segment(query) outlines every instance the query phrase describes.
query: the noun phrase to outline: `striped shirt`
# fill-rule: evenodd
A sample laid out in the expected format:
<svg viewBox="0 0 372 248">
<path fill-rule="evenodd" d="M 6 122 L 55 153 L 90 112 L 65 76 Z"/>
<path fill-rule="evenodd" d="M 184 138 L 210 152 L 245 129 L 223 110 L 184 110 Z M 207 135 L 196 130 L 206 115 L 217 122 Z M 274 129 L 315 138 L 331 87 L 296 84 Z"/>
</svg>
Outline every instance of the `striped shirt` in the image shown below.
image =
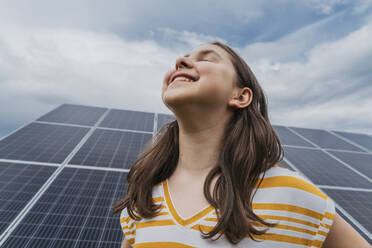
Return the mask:
<svg viewBox="0 0 372 248">
<path fill-rule="evenodd" d="M 217 240 L 202 239 L 199 226 L 203 232 L 210 231 L 217 222 L 216 210 L 210 205 L 185 220 L 180 216 L 174 206 L 169 192 L 166 179 L 153 187 L 153 202 L 162 205 L 161 211 L 154 218 L 137 221 L 130 218 L 126 208 L 121 211 L 120 222 L 124 235 L 131 245 L 136 248 L 149 247 L 235 247 L 264 248 L 321 247 L 329 231 L 335 217 L 335 206 L 333 200 L 312 183 L 297 172 L 276 165 L 265 172 L 265 177 L 253 198 L 253 212 L 261 218 L 270 223 L 280 223 L 276 226 L 271 228 L 255 223 L 255 228 L 261 230 L 269 228 L 265 235 L 251 235 L 257 240 L 263 242 L 256 242 L 247 235 L 243 240 L 236 245 L 230 244 L 224 234 Z M 220 236 L 218 234 L 212 238 Z M 263 172 L 259 177 L 262 178 Z"/>
</svg>

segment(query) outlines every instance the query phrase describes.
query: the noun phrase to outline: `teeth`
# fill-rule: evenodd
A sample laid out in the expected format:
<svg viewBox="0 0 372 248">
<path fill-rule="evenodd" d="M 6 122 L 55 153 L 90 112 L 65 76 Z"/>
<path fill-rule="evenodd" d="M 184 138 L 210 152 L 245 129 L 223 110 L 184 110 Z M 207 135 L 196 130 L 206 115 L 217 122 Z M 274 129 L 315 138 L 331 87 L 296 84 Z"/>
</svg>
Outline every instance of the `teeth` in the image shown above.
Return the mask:
<svg viewBox="0 0 372 248">
<path fill-rule="evenodd" d="M 177 77 L 174 81 L 176 80 L 180 80 L 190 82 L 194 81 L 192 80 L 191 80 L 188 78 L 181 76 Z"/>
</svg>

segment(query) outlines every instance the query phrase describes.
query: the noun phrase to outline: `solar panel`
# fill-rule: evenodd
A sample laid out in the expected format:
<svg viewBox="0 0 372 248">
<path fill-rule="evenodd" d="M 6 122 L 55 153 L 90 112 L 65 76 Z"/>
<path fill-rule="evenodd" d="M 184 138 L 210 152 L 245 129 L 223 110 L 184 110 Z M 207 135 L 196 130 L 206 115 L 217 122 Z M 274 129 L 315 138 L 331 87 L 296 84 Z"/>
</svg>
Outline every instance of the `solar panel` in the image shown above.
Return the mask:
<svg viewBox="0 0 372 248">
<path fill-rule="evenodd" d="M 292 132 L 291 130 L 286 127 L 282 126 L 273 125 L 274 130 L 276 131 L 280 138 L 282 145 L 302 146 L 305 147 L 316 147 Z"/>
<path fill-rule="evenodd" d="M 372 178 L 372 154 L 360 153 L 348 152 L 330 151 L 328 152 L 345 162 L 354 166 L 352 167 L 370 178 Z"/>
<path fill-rule="evenodd" d="M 285 157 L 292 163 L 315 184 L 323 185 L 342 186 L 348 187 L 367 188 L 371 188 L 371 182 L 366 179 L 355 172 L 337 160 L 333 158 L 321 150 L 313 149 L 302 148 L 284 147 Z"/>
<path fill-rule="evenodd" d="M 124 110 L 112 109 L 98 127 L 104 127 L 120 129 L 153 132 L 154 124 L 154 114 L 152 113 L 134 111 Z"/>
<path fill-rule="evenodd" d="M 126 176 L 138 155 L 150 143 L 153 136 L 163 126 L 176 119 L 174 115 L 67 104 L 63 104 L 29 124 L 0 140 L 0 247 L 120 247 L 123 236 L 118 215 L 114 216 L 110 207 L 118 200 L 123 198 L 126 187 Z M 372 154 L 370 150 L 370 135 L 354 134 L 322 130 L 289 127 L 273 125 L 284 147 L 285 159 L 277 164 L 292 170 L 299 171 L 331 197 L 341 209 L 336 210 L 364 237 L 370 238 L 371 218 L 371 168 Z"/>
<path fill-rule="evenodd" d="M 372 151 L 372 137 L 368 135 L 363 134 L 351 133 L 336 131 L 332 131 L 335 133 L 341 136 L 346 138 L 351 141 L 363 146 L 364 147 L 368 149 L 370 151 Z"/>
<path fill-rule="evenodd" d="M 57 168 L 56 166 L 44 166 L 32 164 L 25 164 L 4 162 L 0 162 L 0 234 L 4 232 L 9 225 L 22 210 L 32 198 L 40 189 Z"/>
<path fill-rule="evenodd" d="M 39 121 L 51 122 L 64 123 L 75 124 L 93 126 L 104 113 L 108 108 L 93 107 L 87 106 L 82 106 L 67 104 L 63 104 L 54 110 L 44 115 L 36 120 Z"/>
<path fill-rule="evenodd" d="M 290 127 L 290 129 L 291 129 L 303 136 L 307 139 L 319 146 L 319 147 L 324 148 L 343 150 L 354 151 L 364 151 L 359 148 L 351 144 L 324 130 L 311 129 L 305 128 L 300 128 Z"/>
<path fill-rule="evenodd" d="M 84 136 L 88 132 L 89 128 L 70 126 L 36 123 L 35 122 L 28 125 L 0 141 L 0 159 L 8 159 L 30 161 L 57 163 L 61 163 Z"/>
<path fill-rule="evenodd" d="M 146 143 L 151 141 L 152 135 L 147 133 L 142 133 L 97 129 L 94 132 L 74 156 L 69 164 L 84 165 L 117 168 L 122 168 L 129 169 Z"/>
<path fill-rule="evenodd" d="M 122 193 L 126 186 L 126 173 L 113 171 L 96 170 L 76 168 L 64 168 L 61 172 L 13 231 L 4 244 L 4 247 L 116 247 L 120 247 L 122 232 L 117 226 L 119 220 L 110 214 L 110 208 L 116 199 L 123 197 Z"/>
<path fill-rule="evenodd" d="M 163 127 L 166 124 L 175 120 L 176 120 L 175 116 L 174 115 L 162 114 L 159 113 L 157 116 L 157 130 L 160 130 L 162 126 Z"/>
</svg>

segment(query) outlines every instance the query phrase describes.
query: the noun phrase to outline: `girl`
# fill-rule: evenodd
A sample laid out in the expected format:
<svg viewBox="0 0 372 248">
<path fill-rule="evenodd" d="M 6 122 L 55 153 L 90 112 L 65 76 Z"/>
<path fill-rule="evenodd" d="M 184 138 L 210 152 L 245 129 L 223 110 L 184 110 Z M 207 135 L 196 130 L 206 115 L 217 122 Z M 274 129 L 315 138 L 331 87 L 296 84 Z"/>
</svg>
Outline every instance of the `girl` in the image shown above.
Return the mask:
<svg viewBox="0 0 372 248">
<path fill-rule="evenodd" d="M 283 158 L 283 150 L 279 139 L 269 121 L 265 95 L 248 65 L 229 47 L 218 42 L 213 42 L 201 46 L 189 54 L 177 59 L 175 68 L 167 72 L 163 80 L 162 99 L 165 104 L 176 116 L 176 120 L 164 126 L 140 155 L 132 167 L 127 177 L 128 186 L 125 197 L 113 206 L 114 214 L 121 212 L 120 221 L 125 237 L 121 247 L 287 247 L 347 247 L 348 241 L 357 247 L 368 247 L 367 242 L 340 217 L 336 214 L 334 202 L 317 187 L 295 172 L 277 165 Z"/>
</svg>

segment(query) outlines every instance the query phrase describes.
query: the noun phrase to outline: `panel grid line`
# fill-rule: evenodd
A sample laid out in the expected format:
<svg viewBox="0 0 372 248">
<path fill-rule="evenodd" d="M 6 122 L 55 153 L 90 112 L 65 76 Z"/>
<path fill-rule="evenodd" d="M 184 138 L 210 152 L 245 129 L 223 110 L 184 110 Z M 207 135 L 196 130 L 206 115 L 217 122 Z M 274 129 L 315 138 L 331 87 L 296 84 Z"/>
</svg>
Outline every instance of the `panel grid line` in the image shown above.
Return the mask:
<svg viewBox="0 0 372 248">
<path fill-rule="evenodd" d="M 288 127 L 287 127 L 290 131 L 294 133 L 305 140 L 309 142 L 318 148 L 318 150 L 320 150 L 327 154 L 329 156 L 336 160 L 342 164 L 346 167 L 358 174 L 362 177 L 369 181 L 371 183 L 372 183 L 372 179 L 365 175 L 359 171 L 355 169 L 348 164 L 336 157 L 327 151 L 326 149 L 322 148 L 313 142 L 303 136 L 297 132 Z"/>
<path fill-rule="evenodd" d="M 364 188 L 347 187 L 339 186 L 322 185 L 317 184 L 316 186 L 320 188 L 331 189 L 342 190 L 357 191 L 368 192 L 372 192 L 372 189 Z"/>
<path fill-rule="evenodd" d="M 107 176 L 107 171 L 104 175 L 104 177 L 100 182 L 99 189 L 96 191 L 95 196 L 93 202 L 90 207 L 88 212 L 87 216 L 90 216 L 90 214 L 94 205 L 94 204 L 98 198 L 97 197 L 98 194 L 102 188 L 102 186 L 104 183 L 105 179 Z M 85 226 L 89 217 L 85 218 L 84 222 L 81 227 L 80 231 L 77 238 L 75 239 L 78 240 L 79 240 L 80 237 L 83 229 L 84 229 Z M 73 248 L 77 247 L 78 242 L 76 242 Z M 85 181 L 88 182 L 88 180 Z"/>
<path fill-rule="evenodd" d="M 103 226 L 103 230 L 107 229 L 106 228 L 107 223 L 109 215 L 109 213 L 108 211 L 105 217 L 105 222 Z M 115 190 L 113 195 L 115 196 L 118 191 L 118 190 L 120 183 L 118 182 L 116 182 L 116 185 Z M 98 246 L 99 248 L 102 241 L 104 232 L 101 232 L 101 234 L 99 238 L 99 241 Z M 113 206 L 114 202 L 114 198 L 112 198 L 111 201 L 110 206 Z M 117 179 L 120 180 L 120 177 Z"/>
<path fill-rule="evenodd" d="M 354 151 L 340 149 L 326 148 L 326 150 L 331 151 L 343 152 L 348 153 L 364 154 L 368 154 L 368 152 Z M 324 148 L 310 147 L 301 146 L 293 145 L 284 145 L 286 144 L 282 145 L 284 147 L 295 148 L 309 150 L 317 150 L 322 149 Z"/>
<path fill-rule="evenodd" d="M 63 123 L 52 122 L 42 121 L 34 121 L 30 123 L 34 123 L 47 124 L 53 125 L 68 126 L 74 127 L 78 127 L 91 128 L 96 126 L 90 126 L 77 124 Z M 153 134 L 153 132 L 138 130 L 126 129 L 120 128 L 122 129 L 117 128 L 105 127 L 101 127 L 97 126 L 96 129 L 110 130 L 117 131 L 123 131 L 137 133 L 144 133 Z"/>
<path fill-rule="evenodd" d="M 67 189 L 71 181 L 70 179 L 69 182 L 69 183 L 65 185 L 61 193 L 59 194 L 58 195 L 57 199 L 52 203 L 50 208 L 48 212 L 47 213 L 43 215 L 43 217 L 41 221 L 42 224 L 47 217 L 49 212 L 50 214 L 53 209 L 54 211 L 55 206 L 57 206 L 57 204 L 58 200 L 65 194 L 63 194 Z M 37 232 L 40 228 L 42 225 L 41 223 L 40 226 L 39 224 L 35 230 L 34 230 L 32 235 L 31 236 L 31 237 L 26 244 L 25 247 L 27 247 L 27 246 L 32 239 L 33 235 L 37 233 Z M 76 170 L 74 174 L 74 177 L 77 174 L 78 170 Z M 32 206 L 29 210 L 31 211 Z M 77 199 L 76 197 L 75 201 Z M 63 223 L 62 224 L 63 226 Z"/>
<path fill-rule="evenodd" d="M 332 134 L 345 141 L 346 142 L 347 142 L 355 146 L 356 146 L 361 149 L 365 151 L 370 154 L 372 154 L 372 151 L 371 151 L 363 146 L 356 143 L 336 133 L 329 130 L 325 130 Z"/>
<path fill-rule="evenodd" d="M 73 156 L 80 148 L 86 141 L 90 136 L 93 132 L 95 128 L 103 119 L 109 111 L 109 109 L 108 108 L 105 112 L 99 119 L 96 123 L 94 127 L 89 130 L 80 142 L 76 146 L 57 169 L 43 185 L 40 189 L 28 203 L 20 212 L 17 216 L 13 221 L 3 233 L 0 237 L 0 247 L 6 240 L 13 231 L 19 224 L 24 217 L 26 216 L 29 211 L 43 194 L 51 184 L 57 177 L 63 169 L 66 164 L 71 160 Z"/>
</svg>

